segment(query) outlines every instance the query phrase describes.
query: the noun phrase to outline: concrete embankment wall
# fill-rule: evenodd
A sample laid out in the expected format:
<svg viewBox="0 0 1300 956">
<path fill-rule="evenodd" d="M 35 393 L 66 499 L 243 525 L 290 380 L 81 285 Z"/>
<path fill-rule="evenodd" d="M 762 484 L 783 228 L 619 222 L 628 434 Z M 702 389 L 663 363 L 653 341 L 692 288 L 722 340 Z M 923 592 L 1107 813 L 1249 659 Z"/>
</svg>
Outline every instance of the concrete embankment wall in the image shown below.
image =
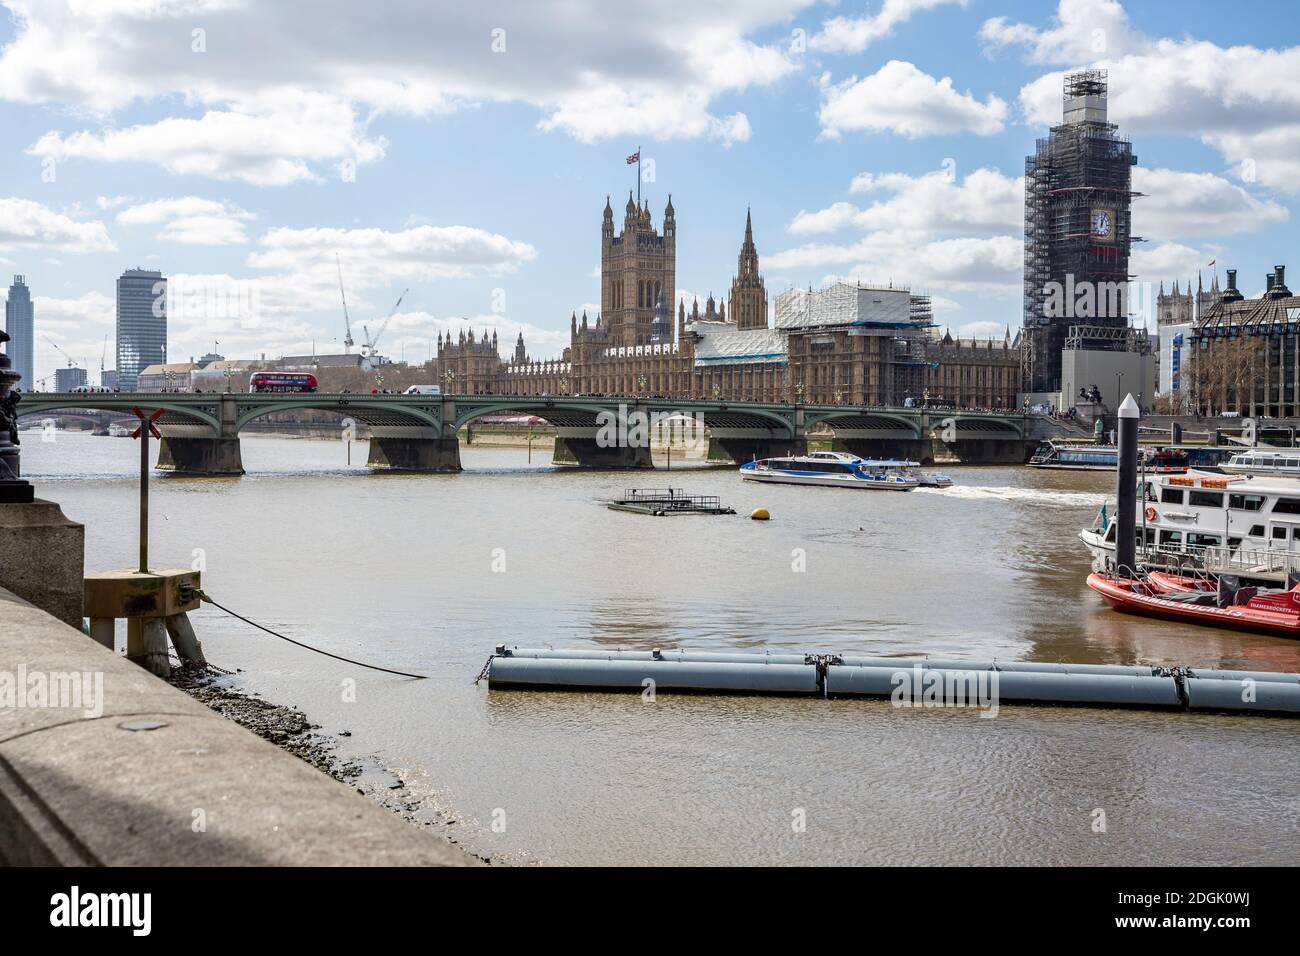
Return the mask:
<svg viewBox="0 0 1300 956">
<path fill-rule="evenodd" d="M 415 828 L 297 758 L 268 743 L 0 587 L 0 863 L 12 865 L 466 865 L 475 861 L 458 849 Z M 30 689 L 42 681 L 58 691 L 43 702 Z M 79 701 L 70 695 L 74 682 L 84 691 Z"/>
</svg>

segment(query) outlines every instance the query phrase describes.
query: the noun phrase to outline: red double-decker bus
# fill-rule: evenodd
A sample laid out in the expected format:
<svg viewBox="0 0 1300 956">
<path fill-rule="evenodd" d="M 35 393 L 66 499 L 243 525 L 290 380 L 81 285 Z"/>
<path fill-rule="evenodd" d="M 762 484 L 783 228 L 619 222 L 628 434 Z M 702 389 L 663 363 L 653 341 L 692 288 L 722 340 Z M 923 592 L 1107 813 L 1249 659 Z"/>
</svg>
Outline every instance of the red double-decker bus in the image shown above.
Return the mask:
<svg viewBox="0 0 1300 956">
<path fill-rule="evenodd" d="M 317 391 L 318 383 L 316 376 L 310 373 L 278 372 L 257 371 L 250 374 L 249 383 L 249 392 L 260 393 L 272 392 L 279 393 L 308 393 Z"/>
</svg>

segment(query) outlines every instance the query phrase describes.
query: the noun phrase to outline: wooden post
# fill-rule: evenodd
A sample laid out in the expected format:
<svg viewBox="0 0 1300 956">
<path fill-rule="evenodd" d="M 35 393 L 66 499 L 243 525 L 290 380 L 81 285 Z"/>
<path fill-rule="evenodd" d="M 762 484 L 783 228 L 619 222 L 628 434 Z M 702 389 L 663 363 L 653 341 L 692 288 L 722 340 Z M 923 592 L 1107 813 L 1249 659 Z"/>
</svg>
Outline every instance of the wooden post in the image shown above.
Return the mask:
<svg viewBox="0 0 1300 956">
<path fill-rule="evenodd" d="M 151 672 L 160 677 L 170 677 L 171 670 L 168 652 L 167 631 L 162 618 L 147 618 L 142 620 L 143 641 L 143 665 Z"/>
<path fill-rule="evenodd" d="M 115 650 L 115 620 L 111 618 L 92 618 L 90 622 L 90 636 L 98 643 L 110 650 Z"/>
<path fill-rule="evenodd" d="M 181 613 L 164 618 L 165 625 L 180 658 L 184 661 L 201 664 L 206 663 L 202 650 L 201 642 L 199 642 L 186 614 Z"/>
</svg>

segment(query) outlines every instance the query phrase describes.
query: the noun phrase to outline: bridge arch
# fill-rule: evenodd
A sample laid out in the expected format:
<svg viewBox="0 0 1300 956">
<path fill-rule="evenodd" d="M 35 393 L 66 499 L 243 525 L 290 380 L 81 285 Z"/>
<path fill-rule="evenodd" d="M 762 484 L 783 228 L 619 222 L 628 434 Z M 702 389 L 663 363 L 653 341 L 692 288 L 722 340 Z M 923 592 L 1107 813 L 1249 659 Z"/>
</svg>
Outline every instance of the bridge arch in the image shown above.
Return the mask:
<svg viewBox="0 0 1300 956">
<path fill-rule="evenodd" d="M 323 395 L 319 393 L 291 394 L 267 396 L 242 396 L 235 422 L 236 433 L 256 419 L 278 412 L 297 410 L 319 411 L 337 414 L 374 428 L 379 427 L 407 428 L 411 427 L 440 429 L 442 424 L 441 399 L 425 403 L 415 403 L 408 400 L 385 401 L 385 397 L 397 400 L 398 396 L 344 395 Z"/>
<path fill-rule="evenodd" d="M 130 395 L 120 398 L 117 393 L 88 393 L 84 395 L 67 393 L 29 393 L 23 395 L 18 407 L 20 417 L 67 409 L 104 411 L 134 417 L 131 409 L 138 407 L 145 411 L 164 410 L 164 422 L 180 424 L 196 424 L 208 427 L 215 437 L 220 431 L 220 402 L 217 396 L 210 402 L 196 402 L 167 395 Z"/>
</svg>

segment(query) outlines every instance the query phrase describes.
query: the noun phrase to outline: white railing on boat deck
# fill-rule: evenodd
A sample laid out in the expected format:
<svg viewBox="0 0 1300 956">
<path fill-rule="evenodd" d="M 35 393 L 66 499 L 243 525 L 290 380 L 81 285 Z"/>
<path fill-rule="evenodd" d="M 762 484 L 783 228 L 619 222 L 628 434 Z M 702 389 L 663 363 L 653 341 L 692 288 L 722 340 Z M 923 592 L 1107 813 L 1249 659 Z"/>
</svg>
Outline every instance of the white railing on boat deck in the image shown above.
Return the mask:
<svg viewBox="0 0 1300 956">
<path fill-rule="evenodd" d="M 1213 574 L 1242 574 L 1283 578 L 1289 574 L 1300 574 L 1300 553 L 1265 549 L 1233 549 L 1221 546 L 1192 546 L 1150 545 L 1137 548 L 1136 556 L 1140 565 L 1153 566 L 1176 567 L 1183 571 L 1192 571 Z"/>
<path fill-rule="evenodd" d="M 1205 570 L 1216 573 L 1231 573 L 1240 572 L 1258 575 L 1263 574 L 1283 576 L 1300 572 L 1300 553 L 1277 550 L 1245 549 L 1235 550 L 1220 546 L 1205 547 L 1204 560 Z"/>
</svg>

